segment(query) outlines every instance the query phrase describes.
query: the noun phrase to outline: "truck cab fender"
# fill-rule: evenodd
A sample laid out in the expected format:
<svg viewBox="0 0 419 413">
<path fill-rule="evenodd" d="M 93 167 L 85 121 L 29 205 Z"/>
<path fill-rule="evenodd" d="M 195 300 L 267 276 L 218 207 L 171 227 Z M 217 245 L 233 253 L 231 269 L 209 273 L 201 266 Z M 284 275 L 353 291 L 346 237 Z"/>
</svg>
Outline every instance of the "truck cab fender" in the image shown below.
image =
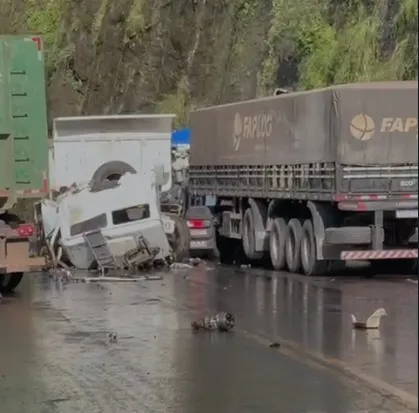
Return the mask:
<svg viewBox="0 0 419 413">
<path fill-rule="evenodd" d="M 267 216 L 267 208 L 265 203 L 257 199 L 249 198 L 248 202 L 252 212 L 253 218 L 253 222 L 255 234 L 255 247 L 256 251 L 266 251 L 268 248 L 268 234 L 266 230 Z"/>
</svg>

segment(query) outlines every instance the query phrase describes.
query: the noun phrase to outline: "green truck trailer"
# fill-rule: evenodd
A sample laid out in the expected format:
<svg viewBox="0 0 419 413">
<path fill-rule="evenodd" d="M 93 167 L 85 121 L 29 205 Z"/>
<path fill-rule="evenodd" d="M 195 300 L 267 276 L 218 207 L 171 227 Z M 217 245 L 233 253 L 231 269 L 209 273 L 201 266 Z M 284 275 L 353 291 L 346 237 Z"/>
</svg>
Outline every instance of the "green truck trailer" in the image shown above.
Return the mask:
<svg viewBox="0 0 419 413">
<path fill-rule="evenodd" d="M 48 192 L 48 130 L 43 46 L 41 36 L 0 36 L 0 289 L 13 290 L 19 283 L 24 273 L 41 269 L 44 264 L 44 260 L 31 254 L 30 241 L 35 235 L 35 227 L 30 223 L 26 222 L 12 212 L 17 200 L 23 198 L 40 198 Z"/>
</svg>

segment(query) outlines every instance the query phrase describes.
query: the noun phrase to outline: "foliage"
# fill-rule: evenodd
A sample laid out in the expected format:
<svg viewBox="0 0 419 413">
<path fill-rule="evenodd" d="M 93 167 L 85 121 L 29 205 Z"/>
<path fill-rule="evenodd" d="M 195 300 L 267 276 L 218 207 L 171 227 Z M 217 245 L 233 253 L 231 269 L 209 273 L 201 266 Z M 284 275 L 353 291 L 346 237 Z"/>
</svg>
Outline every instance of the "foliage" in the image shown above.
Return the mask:
<svg viewBox="0 0 419 413">
<path fill-rule="evenodd" d="M 55 114 L 66 115 L 75 107 L 84 114 L 107 112 L 150 110 L 177 114 L 176 126 L 188 125 L 190 107 L 224 103 L 271 93 L 275 87 L 307 89 L 348 82 L 399 79 L 418 79 L 418 5 L 416 0 L 274 0 L 268 2 L 257 0 L 182 0 L 178 2 L 159 0 L 150 3 L 143 0 L 123 0 L 117 4 L 106 0 L 87 0 L 76 2 L 65 0 L 0 0 L 0 7 L 4 12 L 0 18 L 4 33 L 32 32 L 42 34 L 46 45 L 47 67 L 53 96 L 64 96 L 56 100 Z M 75 97 L 76 102 L 66 103 L 63 90 L 70 85 L 70 89 L 77 90 L 83 81 L 83 92 Z"/>
<path fill-rule="evenodd" d="M 307 89 L 342 83 L 362 81 L 418 79 L 417 66 L 418 6 L 415 0 L 402 0 L 397 11 L 387 22 L 383 16 L 390 11 L 391 2 L 375 1 L 365 4 L 361 1 L 352 1 L 340 7 L 340 15 L 345 19 L 330 19 L 330 3 L 325 0 L 310 1 L 306 0 L 274 0 L 273 17 L 269 34 L 269 52 L 264 64 L 265 88 L 274 86 L 276 73 L 282 61 L 290 55 L 298 61 L 298 83 L 300 88 Z M 383 41 L 385 30 L 391 34 Z M 390 49 L 391 53 L 385 53 Z"/>
<path fill-rule="evenodd" d="M 110 7 L 110 5 L 109 0 L 101 0 L 100 6 L 97 12 L 94 17 L 91 31 L 92 33 L 92 46 L 96 46 L 99 38 L 103 23 L 103 21 Z"/>
<path fill-rule="evenodd" d="M 145 6 L 145 0 L 134 0 L 129 13 L 127 21 L 127 34 L 130 36 L 135 36 L 142 33 L 146 27 Z"/>
<path fill-rule="evenodd" d="M 42 6 L 35 0 L 26 0 L 25 3 L 26 8 L 25 13 L 25 24 L 30 31 L 38 34 L 42 34 L 46 43 L 50 46 L 55 45 L 58 41 L 63 14 L 65 11 L 65 7 L 64 0 L 49 0 L 43 3 Z"/>
<path fill-rule="evenodd" d="M 26 30 L 43 36 L 44 41 L 47 52 L 47 69 L 49 77 L 57 67 L 63 58 L 65 51 L 60 49 L 61 44 L 62 28 L 63 21 L 68 5 L 67 0 L 46 0 L 41 3 L 36 0 L 25 0 L 24 26 Z"/>
</svg>

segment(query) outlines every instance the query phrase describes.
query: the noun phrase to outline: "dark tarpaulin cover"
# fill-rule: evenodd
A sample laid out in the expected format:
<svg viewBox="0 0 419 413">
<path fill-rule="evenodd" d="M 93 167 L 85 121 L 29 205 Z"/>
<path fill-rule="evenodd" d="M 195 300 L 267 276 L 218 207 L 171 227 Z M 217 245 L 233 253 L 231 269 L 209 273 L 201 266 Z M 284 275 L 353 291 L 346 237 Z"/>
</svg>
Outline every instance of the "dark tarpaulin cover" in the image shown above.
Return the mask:
<svg viewBox="0 0 419 413">
<path fill-rule="evenodd" d="M 274 165 L 300 163 L 333 162 L 356 165 L 417 163 L 418 157 L 417 125 L 418 109 L 418 81 L 410 82 L 374 82 L 362 84 L 351 84 L 304 92 L 300 92 L 208 108 L 195 111 L 191 113 L 191 136 L 190 165 Z"/>
</svg>

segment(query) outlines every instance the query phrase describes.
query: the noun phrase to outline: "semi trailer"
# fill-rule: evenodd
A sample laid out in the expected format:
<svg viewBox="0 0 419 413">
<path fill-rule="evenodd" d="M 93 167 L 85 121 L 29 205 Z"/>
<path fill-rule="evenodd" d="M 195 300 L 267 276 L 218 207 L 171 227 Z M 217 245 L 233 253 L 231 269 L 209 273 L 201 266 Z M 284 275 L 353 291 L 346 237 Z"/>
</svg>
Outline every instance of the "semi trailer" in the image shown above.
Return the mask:
<svg viewBox="0 0 419 413">
<path fill-rule="evenodd" d="M 205 210 L 205 197 L 215 196 L 215 206 L 210 208 L 215 220 L 205 220 L 208 226 L 215 222 L 216 246 L 222 263 L 231 263 L 241 256 L 251 261 L 269 261 L 275 269 L 310 275 L 328 273 L 338 263 L 354 260 L 370 261 L 377 271 L 391 267 L 400 272 L 409 272 L 416 265 L 418 254 L 417 218 L 418 214 L 418 81 L 396 81 L 349 84 L 302 92 L 278 93 L 270 97 L 200 109 L 191 113 L 191 134 L 189 184 L 191 205 Z"/>
<path fill-rule="evenodd" d="M 35 227 L 14 213 L 13 209 L 19 199 L 40 198 L 48 192 L 48 131 L 44 64 L 44 55 L 42 47 L 42 39 L 38 36 L 0 36 L 0 289 L 12 290 L 19 284 L 24 272 L 41 270 L 45 261 L 32 253 L 30 240 L 35 234 Z"/>
</svg>

